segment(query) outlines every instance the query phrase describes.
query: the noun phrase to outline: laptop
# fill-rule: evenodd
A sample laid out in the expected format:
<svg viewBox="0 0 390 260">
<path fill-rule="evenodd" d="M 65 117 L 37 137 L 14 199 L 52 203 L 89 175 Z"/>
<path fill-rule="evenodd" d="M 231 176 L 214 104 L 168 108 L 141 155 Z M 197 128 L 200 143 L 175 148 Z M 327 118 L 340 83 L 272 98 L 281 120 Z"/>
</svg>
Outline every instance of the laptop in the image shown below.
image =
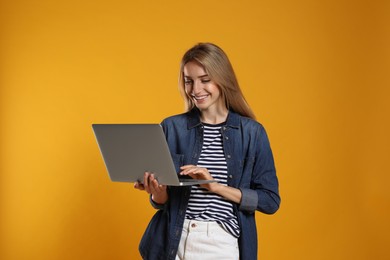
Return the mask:
<svg viewBox="0 0 390 260">
<path fill-rule="evenodd" d="M 162 127 L 158 124 L 93 124 L 92 127 L 103 159 L 111 181 L 118 182 L 143 182 L 145 171 L 153 172 L 159 183 L 163 185 L 176 186 L 184 186 L 202 184 L 213 182 L 216 180 L 197 180 L 184 176 L 180 180 L 176 171 Z"/>
</svg>

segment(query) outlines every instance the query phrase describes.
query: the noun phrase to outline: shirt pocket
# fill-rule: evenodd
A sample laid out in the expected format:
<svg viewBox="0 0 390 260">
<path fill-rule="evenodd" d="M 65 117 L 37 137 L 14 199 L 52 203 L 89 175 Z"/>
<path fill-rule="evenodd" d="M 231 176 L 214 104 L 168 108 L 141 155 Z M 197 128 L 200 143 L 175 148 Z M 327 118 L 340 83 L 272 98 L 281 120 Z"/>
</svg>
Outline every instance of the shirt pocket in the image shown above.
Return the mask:
<svg viewBox="0 0 390 260">
<path fill-rule="evenodd" d="M 175 169 L 177 173 L 181 171 L 180 168 L 182 165 L 183 167 L 184 155 L 182 154 L 171 154 L 172 159 L 175 167 Z"/>
</svg>

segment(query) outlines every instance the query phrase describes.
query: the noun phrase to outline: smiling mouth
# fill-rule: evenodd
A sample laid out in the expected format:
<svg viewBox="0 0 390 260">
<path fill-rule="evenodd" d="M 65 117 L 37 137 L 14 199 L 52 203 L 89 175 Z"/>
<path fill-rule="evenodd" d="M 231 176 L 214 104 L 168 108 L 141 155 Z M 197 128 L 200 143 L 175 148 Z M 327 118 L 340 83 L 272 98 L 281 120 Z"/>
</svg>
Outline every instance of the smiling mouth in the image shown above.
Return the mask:
<svg viewBox="0 0 390 260">
<path fill-rule="evenodd" d="M 207 98 L 209 95 L 204 95 L 198 96 L 192 95 L 192 98 L 196 100 L 197 101 L 201 101 Z"/>
</svg>

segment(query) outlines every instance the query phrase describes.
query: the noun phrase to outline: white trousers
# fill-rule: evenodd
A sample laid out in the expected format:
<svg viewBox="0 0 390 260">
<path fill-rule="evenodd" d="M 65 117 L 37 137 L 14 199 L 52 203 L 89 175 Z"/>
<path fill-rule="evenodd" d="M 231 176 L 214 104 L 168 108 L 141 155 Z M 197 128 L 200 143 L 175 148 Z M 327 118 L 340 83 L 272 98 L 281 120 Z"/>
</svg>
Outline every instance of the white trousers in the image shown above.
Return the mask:
<svg viewBox="0 0 390 260">
<path fill-rule="evenodd" d="M 176 258 L 176 260 L 216 260 L 214 259 L 238 260 L 239 258 L 238 239 L 233 236 L 215 222 L 206 222 L 190 220 L 185 219 L 182 234 Z"/>
</svg>

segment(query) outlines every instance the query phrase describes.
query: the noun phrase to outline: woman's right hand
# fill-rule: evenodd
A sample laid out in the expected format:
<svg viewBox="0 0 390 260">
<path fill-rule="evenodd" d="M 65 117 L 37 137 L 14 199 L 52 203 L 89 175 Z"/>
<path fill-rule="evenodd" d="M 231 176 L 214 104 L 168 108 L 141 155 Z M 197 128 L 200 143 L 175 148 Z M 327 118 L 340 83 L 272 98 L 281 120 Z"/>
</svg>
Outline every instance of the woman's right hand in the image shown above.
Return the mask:
<svg viewBox="0 0 390 260">
<path fill-rule="evenodd" d="M 165 185 L 160 185 L 157 180 L 154 176 L 154 174 L 149 172 L 145 172 L 144 177 L 144 182 L 142 183 L 138 182 L 134 183 L 134 188 L 141 190 L 145 190 L 147 193 L 152 195 L 152 199 L 155 203 L 160 204 L 164 204 L 166 203 L 168 199 L 167 190 L 166 191 L 167 186 Z"/>
</svg>

